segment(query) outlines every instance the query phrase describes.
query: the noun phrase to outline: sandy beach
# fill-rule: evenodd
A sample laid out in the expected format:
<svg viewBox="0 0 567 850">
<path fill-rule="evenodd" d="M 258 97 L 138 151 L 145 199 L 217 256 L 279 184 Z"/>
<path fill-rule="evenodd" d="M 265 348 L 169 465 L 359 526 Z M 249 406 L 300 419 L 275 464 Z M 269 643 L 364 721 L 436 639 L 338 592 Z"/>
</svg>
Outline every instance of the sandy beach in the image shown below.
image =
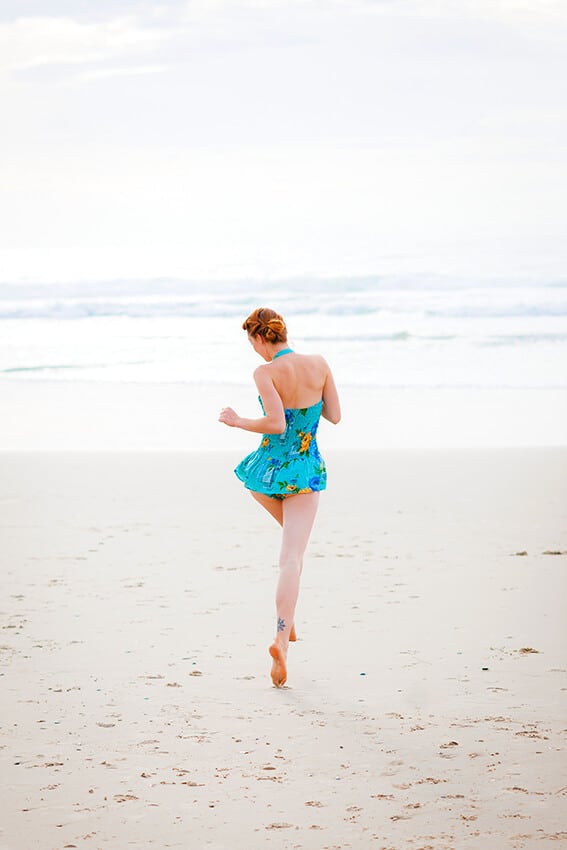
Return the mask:
<svg viewBox="0 0 567 850">
<path fill-rule="evenodd" d="M 564 609 L 567 569 L 567 449 L 328 452 L 330 490 L 324 495 L 307 557 L 297 618 L 298 642 L 290 648 L 288 688 L 271 687 L 267 647 L 272 637 L 278 537 L 276 524 L 261 513 L 232 475 L 234 453 L 6 453 L 1 456 L 2 575 L 1 638 L 2 723 L 1 776 L 3 792 L 0 850 L 84 848 L 305 848 L 309 850 L 374 847 L 395 850 L 542 848 L 567 842 L 565 740 L 567 648 Z"/>
</svg>

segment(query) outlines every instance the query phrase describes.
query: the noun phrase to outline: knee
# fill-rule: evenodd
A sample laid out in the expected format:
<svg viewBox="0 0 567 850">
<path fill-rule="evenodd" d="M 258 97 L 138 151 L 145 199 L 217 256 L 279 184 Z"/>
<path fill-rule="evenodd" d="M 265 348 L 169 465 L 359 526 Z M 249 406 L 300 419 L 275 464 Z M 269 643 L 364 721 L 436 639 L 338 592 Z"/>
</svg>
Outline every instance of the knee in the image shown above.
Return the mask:
<svg viewBox="0 0 567 850">
<path fill-rule="evenodd" d="M 282 552 L 280 556 L 279 565 L 280 571 L 299 572 L 301 563 L 301 557 L 300 553 L 293 552 Z"/>
</svg>

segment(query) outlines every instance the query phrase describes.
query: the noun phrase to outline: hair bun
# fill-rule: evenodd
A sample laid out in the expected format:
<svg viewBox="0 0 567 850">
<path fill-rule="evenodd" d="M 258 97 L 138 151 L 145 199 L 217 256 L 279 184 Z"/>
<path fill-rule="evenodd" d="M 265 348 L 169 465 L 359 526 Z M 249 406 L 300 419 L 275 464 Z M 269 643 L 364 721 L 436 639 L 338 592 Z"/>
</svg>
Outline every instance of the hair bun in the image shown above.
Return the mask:
<svg viewBox="0 0 567 850">
<path fill-rule="evenodd" d="M 285 322 L 280 314 L 269 308 L 256 308 L 244 322 L 242 326 L 252 338 L 260 334 L 267 342 L 274 343 L 287 342 L 287 330 Z"/>
<path fill-rule="evenodd" d="M 276 342 L 281 341 L 281 336 L 284 331 L 285 333 L 285 324 L 280 316 L 269 319 L 266 325 L 265 337 L 268 342 Z"/>
</svg>

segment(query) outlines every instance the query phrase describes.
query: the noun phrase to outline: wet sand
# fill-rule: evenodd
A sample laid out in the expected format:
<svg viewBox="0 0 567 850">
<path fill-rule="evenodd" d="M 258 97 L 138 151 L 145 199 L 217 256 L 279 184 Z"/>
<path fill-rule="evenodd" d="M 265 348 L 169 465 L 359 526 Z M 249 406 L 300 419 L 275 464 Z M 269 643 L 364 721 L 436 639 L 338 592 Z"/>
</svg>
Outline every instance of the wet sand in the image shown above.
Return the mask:
<svg viewBox="0 0 567 850">
<path fill-rule="evenodd" d="M 307 554 L 296 621 L 299 640 L 289 647 L 287 686 L 275 689 L 270 678 L 278 529 L 243 490 L 231 471 L 239 453 L 13 453 L 0 455 L 1 574 L 0 641 L 2 816 L 0 850 L 87 848 L 256 848 L 442 850 L 560 847 L 567 842 L 567 779 L 565 768 L 567 689 L 567 638 L 564 611 L 567 576 L 567 449 L 450 450 L 328 453 L 329 481 Z"/>
</svg>

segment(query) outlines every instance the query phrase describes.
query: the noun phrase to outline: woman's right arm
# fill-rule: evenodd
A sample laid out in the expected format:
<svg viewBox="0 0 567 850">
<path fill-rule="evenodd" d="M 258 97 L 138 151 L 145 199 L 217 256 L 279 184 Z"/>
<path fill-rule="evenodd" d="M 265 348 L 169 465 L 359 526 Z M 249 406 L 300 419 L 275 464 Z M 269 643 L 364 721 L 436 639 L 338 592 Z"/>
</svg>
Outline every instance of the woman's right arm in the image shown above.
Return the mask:
<svg viewBox="0 0 567 850">
<path fill-rule="evenodd" d="M 286 427 L 285 413 L 281 399 L 274 386 L 266 366 L 259 366 L 254 373 L 254 377 L 266 415 L 256 419 L 249 419 L 241 417 L 230 407 L 222 409 L 219 417 L 219 421 L 231 427 L 235 427 L 251 432 L 267 434 L 282 434 Z"/>
<path fill-rule="evenodd" d="M 341 410 L 339 397 L 335 382 L 330 368 L 327 365 L 327 373 L 322 395 L 323 405 L 321 415 L 327 420 L 336 425 L 341 420 Z"/>
</svg>

